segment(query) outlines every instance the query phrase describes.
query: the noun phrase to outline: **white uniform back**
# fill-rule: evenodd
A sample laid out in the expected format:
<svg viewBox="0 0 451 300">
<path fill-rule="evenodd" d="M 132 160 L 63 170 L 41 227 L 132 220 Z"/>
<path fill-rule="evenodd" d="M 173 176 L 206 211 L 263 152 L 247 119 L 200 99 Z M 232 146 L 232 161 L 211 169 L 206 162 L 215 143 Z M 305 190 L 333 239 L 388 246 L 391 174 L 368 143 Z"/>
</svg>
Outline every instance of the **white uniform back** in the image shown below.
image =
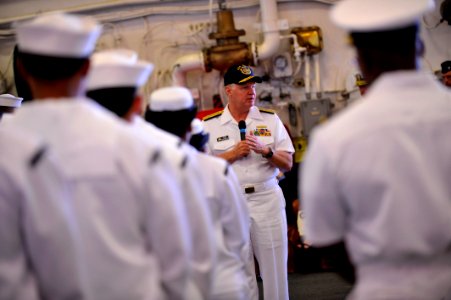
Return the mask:
<svg viewBox="0 0 451 300">
<path fill-rule="evenodd" d="M 24 200 L 25 172 L 28 168 L 31 160 L 42 147 L 37 140 L 27 135 L 10 130 L 4 130 L 0 127 L 0 149 L 1 153 L 0 158 L 0 299 L 32 300 L 39 299 L 38 285 L 36 279 L 29 266 L 27 254 L 27 249 L 22 239 L 21 222 L 21 212 Z M 73 274 L 66 274 L 70 276 Z"/>
<path fill-rule="evenodd" d="M 81 98 L 55 101 L 49 99 L 24 105 L 9 126 L 20 128 L 43 139 L 47 147 L 40 157 L 36 158 L 29 172 L 26 201 L 20 226 L 24 226 L 28 253 L 35 270 L 41 292 L 46 299 L 60 299 L 76 297 L 87 299 L 162 299 L 166 296 L 170 299 L 184 299 L 184 292 L 189 270 L 188 265 L 189 246 L 184 231 L 186 220 L 180 208 L 181 194 L 171 183 L 174 176 L 167 162 L 162 159 L 157 148 L 142 140 L 128 127 L 94 103 Z M 65 270 L 53 263 L 54 261 L 65 262 Z"/>
<path fill-rule="evenodd" d="M 249 299 L 249 276 L 254 276 L 254 272 L 247 273 L 249 265 L 250 253 L 249 214 L 245 200 L 241 192 L 241 189 L 235 174 L 232 168 L 228 166 L 225 160 L 210 156 L 202 153 L 198 153 L 198 160 L 201 166 L 204 184 L 212 215 L 218 252 L 218 260 L 216 265 L 212 296 L 211 299 Z"/>
<path fill-rule="evenodd" d="M 355 291 L 356 299 L 418 299 L 443 299 L 443 295 L 451 296 L 451 186 L 448 181 L 451 176 L 451 93 L 428 75 L 413 71 L 399 71 L 382 75 L 372 86 L 363 99 L 315 131 L 303 168 L 302 185 L 306 237 L 314 246 L 325 246 L 344 240 L 358 271 L 358 283 Z"/>
<path fill-rule="evenodd" d="M 181 186 L 184 199 L 182 206 L 188 217 L 189 235 L 192 244 L 191 267 L 191 282 L 195 286 L 189 286 L 188 291 L 188 299 L 193 299 L 199 297 L 209 299 L 213 277 L 213 271 L 216 260 L 216 249 L 214 236 L 212 216 L 205 192 L 205 187 L 200 179 L 202 173 L 197 160 L 197 152 L 189 146 L 184 143 L 177 137 L 164 131 L 145 121 L 140 117 L 135 117 L 133 121 L 133 127 L 148 138 L 160 144 L 163 148 L 162 152 L 179 171 L 177 175 L 177 182 Z"/>
</svg>

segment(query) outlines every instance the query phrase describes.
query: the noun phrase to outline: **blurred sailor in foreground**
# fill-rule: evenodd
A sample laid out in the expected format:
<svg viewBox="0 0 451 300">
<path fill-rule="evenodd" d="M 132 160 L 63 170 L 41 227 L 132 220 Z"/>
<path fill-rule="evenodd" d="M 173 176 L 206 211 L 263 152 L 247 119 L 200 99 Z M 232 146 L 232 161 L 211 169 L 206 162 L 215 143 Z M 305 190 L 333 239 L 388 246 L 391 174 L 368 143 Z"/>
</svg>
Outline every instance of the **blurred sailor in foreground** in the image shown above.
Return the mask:
<svg viewBox="0 0 451 300">
<path fill-rule="evenodd" d="M 444 61 L 441 65 L 441 70 L 443 82 L 448 88 L 451 88 L 451 61 L 447 60 L 449 61 Z"/>
<path fill-rule="evenodd" d="M 11 115 L 17 108 L 21 106 L 21 101 L 22 103 L 23 98 L 14 96 L 10 94 L 1 94 L 0 97 L 0 122 L 5 114 Z"/>
<path fill-rule="evenodd" d="M 209 134 L 204 132 L 204 130 L 203 125 L 201 120 L 195 117 L 191 123 L 191 136 L 189 140 L 189 144 L 201 152 L 205 152 L 206 150 L 206 145 L 208 142 L 209 138 Z"/>
<path fill-rule="evenodd" d="M 13 299 L 18 300 L 30 300 L 39 299 L 39 289 L 38 284 L 35 274 L 29 266 L 29 258 L 22 235 L 24 223 L 21 217 L 21 206 L 24 200 L 23 187 L 27 185 L 24 181 L 25 173 L 29 166 L 30 161 L 40 152 L 43 146 L 38 140 L 32 136 L 26 135 L 16 130 L 6 129 L 0 126 L 0 148 L 1 152 L 0 159 L 0 299 L 5 300 Z"/>
<path fill-rule="evenodd" d="M 139 93 L 139 89 L 148 79 L 152 65 L 144 61 L 139 60 L 136 52 L 125 49 L 113 49 L 95 53 L 92 57 L 92 64 L 87 83 L 88 96 L 113 112 L 121 118 L 129 122 L 132 128 L 144 138 L 160 145 L 162 149 L 162 155 L 168 159 L 177 175 L 174 180 L 181 189 L 184 199 L 180 204 L 181 208 L 188 216 L 188 224 L 185 233 L 190 241 L 192 248 L 190 260 L 191 274 L 186 299 L 208 298 L 211 284 L 214 261 L 214 255 L 213 232 L 211 228 L 212 223 L 208 210 L 205 193 L 198 179 L 200 171 L 193 157 L 176 146 L 181 142 L 179 138 L 163 131 L 144 121 L 140 115 L 142 106 L 142 98 Z M 170 233 L 170 228 L 158 228 L 162 231 L 168 230 Z"/>
<path fill-rule="evenodd" d="M 211 135 L 207 148 L 209 153 L 226 159 L 232 166 L 239 180 L 249 208 L 251 220 L 250 232 L 252 251 L 258 262 L 263 282 L 264 299 L 268 300 L 275 299 L 281 300 L 288 299 L 287 262 L 287 227 L 284 196 L 276 178 L 280 170 L 285 171 L 290 170 L 292 166 L 292 154 L 294 150 L 291 140 L 281 121 L 275 112 L 254 106 L 256 97 L 255 84 L 261 82 L 261 78 L 254 75 L 252 69 L 245 65 L 235 65 L 230 67 L 224 76 L 225 91 L 229 101 L 227 107 L 222 111 L 204 118 L 204 129 Z M 255 282 L 252 286 L 253 292 L 252 299 L 258 299 L 258 291 Z"/>
<path fill-rule="evenodd" d="M 428 0 L 342 0 L 333 8 L 331 16 L 334 23 L 350 32 L 363 76 L 372 84 L 361 100 L 320 127 L 314 132 L 304 163 L 302 174 L 302 204 L 305 217 L 305 234 L 311 244 L 335 256 L 348 253 L 356 269 L 356 284 L 348 299 L 451 299 L 451 159 L 451 93 L 430 74 L 418 71 L 417 63 L 423 50 L 419 35 L 419 22 L 421 15 L 433 7 L 433 2 Z"/>
<path fill-rule="evenodd" d="M 251 274 L 245 272 L 249 267 L 249 216 L 245 202 L 241 194 L 239 185 L 236 176 L 233 171 L 224 160 L 213 157 L 197 151 L 197 158 L 202 170 L 200 179 L 206 192 L 212 219 L 218 258 L 214 271 L 214 277 L 211 295 L 208 299 L 215 300 L 238 299 L 249 299 L 248 281 Z M 148 120 L 162 129 L 173 132 L 178 132 L 179 136 L 188 140 L 190 128 L 195 115 L 196 109 L 190 91 L 182 87 L 170 87 L 157 90 L 152 93 L 149 100 L 149 106 L 146 116 Z"/>
<path fill-rule="evenodd" d="M 17 28 L 19 66 L 35 98 L 21 108 L 7 125 L 12 130 L 23 130 L 44 145 L 28 162 L 28 171 L 14 183 L 20 184 L 16 194 L 1 190 L 6 196 L 0 202 L 9 202 L 11 210 L 4 212 L 8 217 L 0 216 L 2 234 L 0 244 L 0 270 L 5 270 L 0 279 L 1 299 L 19 299 L 23 277 L 35 276 L 40 297 L 47 299 L 183 299 L 184 286 L 188 275 L 188 244 L 183 233 L 184 217 L 178 205 L 181 196 L 172 184 L 173 175 L 159 154 L 159 148 L 152 147 L 110 113 L 84 96 L 84 81 L 89 69 L 89 59 L 101 30 L 92 18 L 56 13 L 41 16 Z M 171 237 L 158 229 L 164 228 L 171 232 Z M 13 259 L 25 256 L 26 261 Z"/>
</svg>

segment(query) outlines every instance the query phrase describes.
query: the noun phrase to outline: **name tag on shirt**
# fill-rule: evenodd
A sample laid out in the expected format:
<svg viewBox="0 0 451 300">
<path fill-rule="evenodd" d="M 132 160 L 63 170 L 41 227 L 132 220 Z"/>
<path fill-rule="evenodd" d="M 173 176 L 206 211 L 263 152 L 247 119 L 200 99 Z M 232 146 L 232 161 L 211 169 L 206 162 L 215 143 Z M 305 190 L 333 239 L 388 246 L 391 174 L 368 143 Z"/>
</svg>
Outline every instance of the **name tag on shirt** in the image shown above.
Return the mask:
<svg viewBox="0 0 451 300">
<path fill-rule="evenodd" d="M 217 142 L 221 142 L 224 141 L 229 140 L 229 136 L 227 134 L 226 136 L 222 136 L 217 138 Z"/>
</svg>

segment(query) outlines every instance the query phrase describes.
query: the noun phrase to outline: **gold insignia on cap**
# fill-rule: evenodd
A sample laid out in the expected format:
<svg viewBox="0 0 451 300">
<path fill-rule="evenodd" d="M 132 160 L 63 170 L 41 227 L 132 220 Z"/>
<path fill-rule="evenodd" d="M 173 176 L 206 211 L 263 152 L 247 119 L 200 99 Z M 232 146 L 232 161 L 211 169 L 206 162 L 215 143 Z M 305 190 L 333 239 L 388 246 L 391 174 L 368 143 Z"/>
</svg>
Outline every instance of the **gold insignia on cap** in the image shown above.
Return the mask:
<svg viewBox="0 0 451 300">
<path fill-rule="evenodd" d="M 238 83 L 242 83 L 247 81 L 255 77 L 256 76 L 249 76 L 239 81 Z"/>
<path fill-rule="evenodd" d="M 247 66 L 242 65 L 237 68 L 242 74 L 246 75 L 250 75 L 252 73 L 251 69 Z"/>
</svg>

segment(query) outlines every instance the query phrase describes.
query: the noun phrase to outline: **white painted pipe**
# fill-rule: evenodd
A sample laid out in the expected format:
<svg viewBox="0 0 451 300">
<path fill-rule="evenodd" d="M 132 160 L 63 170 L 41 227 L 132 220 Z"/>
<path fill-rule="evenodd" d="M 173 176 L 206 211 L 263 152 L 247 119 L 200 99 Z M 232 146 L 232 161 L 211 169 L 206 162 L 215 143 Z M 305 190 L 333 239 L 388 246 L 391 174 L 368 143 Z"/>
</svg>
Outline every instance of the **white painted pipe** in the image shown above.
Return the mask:
<svg viewBox="0 0 451 300">
<path fill-rule="evenodd" d="M 311 89 L 310 70 L 310 56 L 305 56 L 305 77 L 304 75 L 305 88 L 306 98 L 309 99 L 311 98 L 311 92 L 310 87 Z"/>
<path fill-rule="evenodd" d="M 254 57 L 254 64 L 257 65 L 259 61 L 267 59 L 271 57 L 276 53 L 279 48 L 280 42 L 280 37 L 278 21 L 277 0 L 260 0 L 261 13 L 262 29 L 264 37 L 263 43 L 256 45 L 258 44 L 252 43 L 252 49 Z"/>
<path fill-rule="evenodd" d="M 181 57 L 177 59 L 173 66 L 172 78 L 174 86 L 186 86 L 186 73 L 190 71 L 197 70 L 201 70 L 205 71 L 203 52 L 197 52 L 195 53 L 186 55 Z"/>
<path fill-rule="evenodd" d="M 313 55 L 315 71 L 315 75 L 316 91 L 317 97 L 318 99 L 322 98 L 322 89 L 321 84 L 320 67 L 319 58 L 319 54 L 315 54 L 317 55 Z"/>
</svg>

